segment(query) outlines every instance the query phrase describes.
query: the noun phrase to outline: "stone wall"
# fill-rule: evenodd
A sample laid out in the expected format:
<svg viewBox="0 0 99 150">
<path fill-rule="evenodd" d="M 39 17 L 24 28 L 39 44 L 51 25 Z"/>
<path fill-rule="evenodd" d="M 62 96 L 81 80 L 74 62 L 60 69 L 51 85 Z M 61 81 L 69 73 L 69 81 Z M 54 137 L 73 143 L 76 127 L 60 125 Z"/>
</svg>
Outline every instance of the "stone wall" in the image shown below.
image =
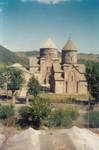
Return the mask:
<svg viewBox="0 0 99 150">
<path fill-rule="evenodd" d="M 55 82 L 55 92 L 56 94 L 60 94 L 64 93 L 64 81 L 58 81 L 60 80 L 56 81 Z"/>
<path fill-rule="evenodd" d="M 71 64 L 65 64 L 67 65 L 63 65 L 63 70 L 64 74 L 62 77 L 62 72 L 61 74 L 59 73 L 54 73 L 54 78 L 57 79 L 61 79 L 63 77 L 63 82 L 59 80 L 55 81 L 56 82 L 55 85 L 55 93 L 59 93 L 72 94 L 87 94 L 88 90 L 87 88 L 87 84 L 85 74 L 85 65 L 81 65 L 77 64 L 74 66 Z"/>
</svg>

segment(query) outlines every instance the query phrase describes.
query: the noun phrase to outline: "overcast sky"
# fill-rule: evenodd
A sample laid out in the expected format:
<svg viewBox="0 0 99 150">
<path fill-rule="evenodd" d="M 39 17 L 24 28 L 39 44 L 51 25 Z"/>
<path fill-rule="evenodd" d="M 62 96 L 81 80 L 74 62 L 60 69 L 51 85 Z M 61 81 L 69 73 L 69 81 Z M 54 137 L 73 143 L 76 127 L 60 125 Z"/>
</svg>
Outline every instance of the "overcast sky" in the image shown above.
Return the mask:
<svg viewBox="0 0 99 150">
<path fill-rule="evenodd" d="M 8 48 L 14 51 L 22 51 L 39 50 L 40 47 L 48 37 L 49 35 L 55 43 L 59 50 L 63 48 L 65 44 L 68 39 L 70 32 L 72 35 L 72 39 L 74 42 L 79 51 L 79 52 L 88 53 L 99 53 L 99 0 L 0 0 L 0 45 L 6 46 Z"/>
</svg>

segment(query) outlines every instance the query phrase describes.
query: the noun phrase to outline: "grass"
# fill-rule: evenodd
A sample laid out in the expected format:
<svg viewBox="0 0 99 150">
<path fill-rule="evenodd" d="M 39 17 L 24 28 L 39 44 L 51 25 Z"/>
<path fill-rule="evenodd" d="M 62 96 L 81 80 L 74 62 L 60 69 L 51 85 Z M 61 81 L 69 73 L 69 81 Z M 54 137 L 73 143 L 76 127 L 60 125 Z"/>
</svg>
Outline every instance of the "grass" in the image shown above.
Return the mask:
<svg viewBox="0 0 99 150">
<path fill-rule="evenodd" d="M 53 94 L 41 92 L 39 95 L 41 97 L 45 99 L 49 99 L 52 104 L 51 107 L 52 105 L 52 111 L 56 111 L 55 110 L 57 111 L 61 109 L 71 110 L 71 109 L 75 111 L 78 111 L 79 113 L 79 115 L 76 120 L 73 120 L 73 125 L 75 125 L 79 127 L 85 127 L 85 122 L 84 117 L 83 117 L 86 112 L 87 114 L 87 107 L 89 106 L 85 105 L 80 105 L 73 103 L 72 103 L 70 99 L 72 98 L 83 99 L 87 99 L 88 97 L 89 96 L 79 95 L 80 96 L 75 95 L 73 96 L 69 95 L 69 96 L 61 94 Z M 18 110 L 21 108 L 19 107 L 26 106 L 26 104 L 21 103 L 21 100 L 19 105 L 19 101 L 15 101 L 17 102 L 15 106 L 16 117 L 18 114 Z M 11 104 L 12 102 L 12 100 L 10 99 L 6 101 L 6 98 L 3 102 L 1 99 L 0 103 L 1 101 L 3 105 Z M 30 96 L 31 99 L 34 97 Z M 87 123 L 87 120 L 86 121 Z"/>
<path fill-rule="evenodd" d="M 71 95 L 73 96 L 64 94 L 60 94 L 48 93 L 42 92 L 38 95 L 42 98 L 48 99 L 53 103 L 71 103 L 71 99 L 75 98 L 76 99 L 84 100 L 88 100 L 89 96 L 90 95 Z"/>
<path fill-rule="evenodd" d="M 56 110 L 53 112 L 52 113 L 50 117 L 49 118 L 49 126 L 52 127 L 71 127 L 74 119 L 75 121 L 77 119 L 79 115 L 78 111 L 71 109 L 67 108 L 69 109 L 60 109 Z"/>
<path fill-rule="evenodd" d="M 89 126 L 91 128 L 99 128 L 99 110 L 98 112 L 94 111 L 89 111 L 89 113 L 87 112 L 84 116 L 85 120 L 85 124 L 87 128 Z M 89 125 L 87 121 L 89 120 Z M 86 124 L 86 122 L 87 122 L 87 123 Z"/>
</svg>

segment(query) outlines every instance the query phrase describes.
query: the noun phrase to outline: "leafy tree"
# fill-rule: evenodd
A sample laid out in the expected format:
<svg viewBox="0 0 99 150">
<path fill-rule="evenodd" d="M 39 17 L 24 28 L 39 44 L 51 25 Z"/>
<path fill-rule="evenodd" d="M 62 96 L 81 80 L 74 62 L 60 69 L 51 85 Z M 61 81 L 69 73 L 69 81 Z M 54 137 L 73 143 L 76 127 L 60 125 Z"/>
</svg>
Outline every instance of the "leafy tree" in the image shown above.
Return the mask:
<svg viewBox="0 0 99 150">
<path fill-rule="evenodd" d="M 3 75 L 4 74 L 0 72 L 0 88 L 3 88 L 4 86 L 5 81 L 6 82 L 5 76 Z"/>
<path fill-rule="evenodd" d="M 99 101 L 99 63 L 90 63 L 92 64 L 88 63 L 86 69 L 86 75 L 88 83 L 88 87 L 89 91 L 93 97 L 94 97 L 96 101 Z"/>
<path fill-rule="evenodd" d="M 35 128 L 39 128 L 39 126 L 44 122 L 42 121 L 48 120 L 49 115 L 51 111 L 50 103 L 49 100 L 37 97 L 36 96 L 35 100 L 33 100 L 30 106 L 21 107 L 19 111 L 20 117 L 21 115 L 20 124 L 22 127 L 27 126 L 33 126 Z"/>
<path fill-rule="evenodd" d="M 21 88 L 24 81 L 24 78 L 22 76 L 22 72 L 19 70 L 14 69 L 10 69 L 9 72 L 9 79 L 8 86 L 8 90 L 11 90 L 12 91 L 13 103 L 14 105 L 15 103 L 15 98 L 14 95 L 15 97 L 15 92 Z"/>
<path fill-rule="evenodd" d="M 28 92 L 29 94 L 34 96 L 34 99 L 32 101 L 30 106 L 28 106 L 24 107 L 19 110 L 19 115 L 20 113 L 21 119 L 22 121 L 20 122 L 22 126 L 30 125 L 34 127 L 34 128 L 38 128 L 42 122 L 44 120 L 48 119 L 48 116 L 50 112 L 51 111 L 50 106 L 49 100 L 41 98 L 40 99 L 37 95 L 39 94 L 40 90 L 40 85 L 38 81 L 33 77 L 32 77 L 29 82 L 28 85 Z"/>
<path fill-rule="evenodd" d="M 5 79 L 5 87 L 4 88 L 6 89 L 7 93 L 7 100 L 8 98 L 8 84 L 10 81 L 10 69 L 5 67 L 6 68 L 3 68 L 2 72 L 3 70 L 3 75 Z"/>
<path fill-rule="evenodd" d="M 37 80 L 33 77 L 32 77 L 29 82 L 28 85 L 28 92 L 29 94 L 34 96 L 35 97 L 39 94 L 40 90 L 40 85 L 38 81 L 39 80 Z"/>
<path fill-rule="evenodd" d="M 47 119 L 49 114 L 50 114 L 51 111 L 50 106 L 50 101 L 47 99 L 37 97 L 32 101 L 31 106 L 33 108 L 34 112 L 35 115 L 39 116 L 40 120 Z"/>
</svg>

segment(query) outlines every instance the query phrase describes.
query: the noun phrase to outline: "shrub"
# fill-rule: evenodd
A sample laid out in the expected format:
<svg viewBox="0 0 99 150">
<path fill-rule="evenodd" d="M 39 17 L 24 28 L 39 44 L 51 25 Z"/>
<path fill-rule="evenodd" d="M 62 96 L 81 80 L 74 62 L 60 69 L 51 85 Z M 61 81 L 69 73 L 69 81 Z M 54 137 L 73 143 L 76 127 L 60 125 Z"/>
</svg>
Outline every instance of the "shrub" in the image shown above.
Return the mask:
<svg viewBox="0 0 99 150">
<path fill-rule="evenodd" d="M 31 125 L 32 117 L 32 108 L 28 106 L 23 106 L 25 107 L 21 107 L 19 110 L 20 118 L 18 122 L 21 126 L 22 127 L 30 126 Z"/>
<path fill-rule="evenodd" d="M 12 105 L 8 105 L 4 106 L 0 104 L 0 118 L 3 119 L 4 119 L 14 116 L 14 106 Z"/>
<path fill-rule="evenodd" d="M 0 104 L 0 119 L 2 120 L 2 124 L 3 123 L 7 126 L 12 125 L 14 120 L 14 106 L 12 105 L 7 105 L 5 106 Z"/>
<path fill-rule="evenodd" d="M 33 100 L 32 104 L 32 107 L 34 111 L 34 114 L 40 117 L 40 120 L 47 119 L 49 114 L 50 114 L 51 110 L 50 105 L 50 101 L 47 99 L 37 97 Z"/>
<path fill-rule="evenodd" d="M 31 112 L 31 108 L 27 106 L 23 106 L 25 107 L 21 107 L 19 110 L 19 113 L 24 120 L 28 120 L 29 116 L 30 118 Z"/>
<path fill-rule="evenodd" d="M 49 126 L 58 127 L 67 127 L 72 125 L 72 121 L 76 119 L 78 116 L 79 115 L 78 112 L 70 109 L 59 109 L 61 110 L 57 110 L 52 113 L 49 119 Z"/>
<path fill-rule="evenodd" d="M 49 101 L 46 99 L 41 98 L 37 97 L 32 101 L 32 102 L 30 106 L 27 106 L 20 108 L 19 113 L 21 118 L 20 118 L 19 122 L 22 127 L 31 126 L 35 128 L 39 128 L 41 124 L 43 121 L 43 120 L 47 120 L 48 119 L 48 115 L 49 115 L 51 111 Z"/>
<path fill-rule="evenodd" d="M 99 112 L 93 111 L 88 112 L 90 113 L 86 113 L 84 117 L 86 122 L 87 122 L 86 124 L 87 128 L 89 126 L 91 128 L 99 128 Z"/>
</svg>

